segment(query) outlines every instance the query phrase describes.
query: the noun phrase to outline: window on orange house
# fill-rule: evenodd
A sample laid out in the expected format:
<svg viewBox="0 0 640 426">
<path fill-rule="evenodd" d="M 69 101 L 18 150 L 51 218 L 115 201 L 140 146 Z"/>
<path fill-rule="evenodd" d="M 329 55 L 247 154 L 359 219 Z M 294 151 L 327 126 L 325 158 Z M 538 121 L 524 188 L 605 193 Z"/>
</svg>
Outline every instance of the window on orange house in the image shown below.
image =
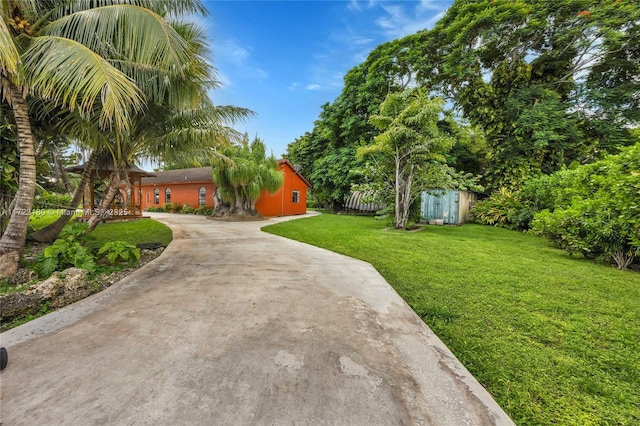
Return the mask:
<svg viewBox="0 0 640 426">
<path fill-rule="evenodd" d="M 199 195 L 198 202 L 199 206 L 204 206 L 206 203 L 206 188 L 204 187 L 200 187 L 199 191 Z"/>
<path fill-rule="evenodd" d="M 154 191 L 154 204 L 158 205 L 160 202 L 160 192 L 158 188 L 157 187 Z"/>
<path fill-rule="evenodd" d="M 170 188 L 166 188 L 165 191 L 165 203 L 171 203 L 171 192 Z"/>
<path fill-rule="evenodd" d="M 300 201 L 300 193 L 298 190 L 294 190 L 292 193 L 292 202 L 295 203 L 299 203 Z"/>
</svg>

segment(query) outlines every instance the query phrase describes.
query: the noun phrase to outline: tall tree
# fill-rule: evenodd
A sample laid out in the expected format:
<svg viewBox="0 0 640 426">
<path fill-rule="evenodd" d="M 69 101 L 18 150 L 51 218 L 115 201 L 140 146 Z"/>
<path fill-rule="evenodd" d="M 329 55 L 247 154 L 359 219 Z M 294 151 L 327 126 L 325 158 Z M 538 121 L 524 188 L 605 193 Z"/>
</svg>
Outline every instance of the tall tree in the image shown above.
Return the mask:
<svg viewBox="0 0 640 426">
<path fill-rule="evenodd" d="M 341 93 L 333 103 L 323 105 L 319 118 L 315 121 L 313 130 L 290 144 L 286 157 L 294 163 L 302 166 L 301 172 L 315 184 L 310 194 L 322 206 L 336 210 L 342 209 L 353 184 L 362 183 L 363 176 L 356 171 L 364 166 L 364 162 L 355 155 L 359 146 L 371 143 L 379 131 L 369 120 L 371 116 L 377 114 L 380 104 L 389 93 L 403 90 L 416 84 L 417 63 L 423 56 L 423 45 L 426 32 L 419 33 L 383 44 L 375 48 L 363 63 L 348 71 L 344 78 L 344 87 Z"/>
<path fill-rule="evenodd" d="M 445 162 L 444 153 L 453 146 L 453 138 L 443 130 L 439 124 L 443 115 L 444 100 L 440 98 L 430 98 L 424 87 L 389 94 L 380 106 L 380 114 L 371 116 L 370 121 L 383 132 L 374 138 L 375 144 L 360 148 L 359 155 L 378 154 L 382 157 L 381 165 L 386 164 L 393 172 L 394 181 L 393 186 L 395 197 L 394 227 L 398 229 L 405 228 L 408 223 L 411 203 L 418 195 L 417 187 L 424 189 L 419 185 L 414 185 L 416 181 L 432 173 L 434 169 Z"/>
<path fill-rule="evenodd" d="M 532 0 L 457 0 L 431 32 L 431 49 L 427 50 L 419 74 L 430 83 L 438 83 L 442 91 L 450 95 L 469 120 L 481 126 L 486 133 L 490 156 L 487 178 L 491 187 L 517 187 L 529 177 L 558 170 L 574 162 L 586 163 L 634 142 L 628 128 L 638 124 L 640 53 L 637 42 L 640 22 L 640 10 L 634 1 L 563 0 L 548 2 Z"/>
<path fill-rule="evenodd" d="M 116 148 L 120 151 L 111 150 L 115 161 L 114 175 L 110 179 L 99 207 L 89 220 L 89 231 L 92 231 L 102 218 L 100 212 L 107 211 L 121 183 L 129 183 L 127 170 L 137 159 L 144 158 L 159 162 L 178 163 L 190 163 L 197 166 L 210 163 L 222 155 L 218 152 L 220 148 L 240 139 L 240 133 L 228 126 L 254 113 L 248 109 L 234 106 L 215 106 L 209 97 L 208 91 L 219 87 L 216 74 L 208 57 L 207 41 L 201 29 L 189 23 L 172 23 L 176 30 L 192 48 L 193 53 L 184 67 L 187 71 L 177 76 L 164 76 L 170 83 L 166 96 L 161 100 L 149 104 L 143 113 L 134 114 L 130 131 Z"/>
<path fill-rule="evenodd" d="M 0 242 L 0 278 L 16 271 L 25 242 L 28 214 L 32 206 L 35 187 L 35 158 L 34 139 L 26 96 L 37 98 L 54 107 L 62 107 L 96 123 L 100 128 L 112 130 L 117 137 L 126 133 L 132 112 L 141 109 L 145 102 L 145 94 L 150 98 L 160 98 L 166 95 L 167 81 L 150 78 L 161 68 L 167 73 L 183 73 L 183 64 L 188 63 L 190 47 L 161 15 L 186 12 L 205 12 L 204 8 L 198 0 L 167 1 L 159 0 L 104 0 L 99 2 L 11 0 L 0 3 L 0 96 L 10 107 L 16 128 L 20 158 L 20 176 L 15 208 Z"/>
</svg>

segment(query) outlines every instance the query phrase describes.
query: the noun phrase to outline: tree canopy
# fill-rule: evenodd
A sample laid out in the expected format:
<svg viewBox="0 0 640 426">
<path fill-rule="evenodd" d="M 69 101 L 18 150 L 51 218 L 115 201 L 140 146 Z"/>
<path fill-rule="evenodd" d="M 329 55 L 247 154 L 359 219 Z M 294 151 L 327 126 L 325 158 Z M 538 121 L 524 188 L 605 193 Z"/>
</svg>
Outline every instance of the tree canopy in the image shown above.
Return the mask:
<svg viewBox="0 0 640 426">
<path fill-rule="evenodd" d="M 491 191 L 504 187 L 515 189 L 533 177 L 554 172 L 575 164 L 588 164 L 633 143 L 638 139 L 631 130 L 639 124 L 640 112 L 640 50 L 637 43 L 640 23 L 640 8 L 632 1 L 563 0 L 551 2 L 532 0 L 456 0 L 434 27 L 381 45 L 374 49 L 363 63 L 346 73 L 342 93 L 331 103 L 325 104 L 312 130 L 289 145 L 287 156 L 302 168 L 314 185 L 312 193 L 323 204 L 340 206 L 351 185 L 363 183 L 363 175 L 353 172 L 363 165 L 351 156 L 359 146 L 372 144 L 379 131 L 368 121 L 388 94 L 414 87 L 424 87 L 430 94 L 442 97 L 453 107 L 460 122 L 471 124 L 477 137 L 457 139 L 447 158 L 448 164 L 459 171 L 482 174 L 485 187 Z"/>
</svg>

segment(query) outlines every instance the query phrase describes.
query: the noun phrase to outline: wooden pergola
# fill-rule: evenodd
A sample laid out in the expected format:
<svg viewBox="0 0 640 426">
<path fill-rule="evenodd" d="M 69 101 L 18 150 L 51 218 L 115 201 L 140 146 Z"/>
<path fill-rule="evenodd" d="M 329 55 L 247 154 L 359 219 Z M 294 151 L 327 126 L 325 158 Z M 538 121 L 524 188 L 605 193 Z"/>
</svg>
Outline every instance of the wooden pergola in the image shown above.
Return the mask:
<svg viewBox="0 0 640 426">
<path fill-rule="evenodd" d="M 134 165 L 130 165 L 127 170 L 128 181 L 122 181 L 119 186 L 118 191 L 111 205 L 102 220 L 126 220 L 143 218 L 141 209 L 142 193 L 141 187 L 142 177 L 155 177 L 156 175 L 146 171 Z M 91 174 L 88 189 L 83 196 L 83 213 L 80 220 L 88 220 L 93 212 L 98 206 L 95 199 L 95 183 L 97 179 L 108 179 L 115 169 L 113 159 L 108 155 L 103 155 L 98 159 L 94 168 Z M 84 172 L 86 165 L 83 164 L 66 168 L 70 172 L 80 174 Z"/>
</svg>

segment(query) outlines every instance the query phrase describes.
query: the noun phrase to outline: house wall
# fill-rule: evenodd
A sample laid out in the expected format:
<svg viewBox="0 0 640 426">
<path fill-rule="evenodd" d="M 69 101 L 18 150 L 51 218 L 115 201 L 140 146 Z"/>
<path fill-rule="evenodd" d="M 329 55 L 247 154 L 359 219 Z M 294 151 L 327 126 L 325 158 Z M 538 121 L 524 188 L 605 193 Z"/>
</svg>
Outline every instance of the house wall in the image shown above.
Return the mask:
<svg viewBox="0 0 640 426">
<path fill-rule="evenodd" d="M 171 193 L 170 202 L 172 203 L 187 204 L 195 208 L 199 207 L 199 191 L 202 186 L 206 189 L 205 201 L 205 205 L 209 207 L 214 207 L 214 203 L 213 196 L 215 192 L 216 186 L 212 181 L 207 182 L 172 183 L 160 184 L 150 184 L 142 185 L 142 210 L 152 206 L 161 208 L 165 203 L 165 192 L 166 188 L 170 188 Z M 159 204 L 154 203 L 154 191 L 157 187 L 160 192 Z"/>
<path fill-rule="evenodd" d="M 257 211 L 264 216 L 281 216 L 306 214 L 307 186 L 298 174 L 286 163 L 280 163 L 279 168 L 284 174 L 284 180 L 282 188 L 273 194 L 265 192 L 261 195 L 256 204 Z M 294 191 L 298 191 L 298 201 L 294 203 L 293 196 Z"/>
<path fill-rule="evenodd" d="M 273 194 L 264 191 L 256 203 L 256 210 L 264 216 L 278 216 L 306 214 L 307 184 L 286 161 L 279 164 L 279 169 L 284 175 L 283 187 Z M 142 210 L 152 206 L 161 208 L 165 203 L 165 188 L 171 188 L 171 203 L 187 204 L 195 208 L 199 206 L 198 202 L 199 190 L 203 186 L 206 190 L 206 206 L 214 207 L 213 195 L 217 186 L 211 181 L 201 181 L 203 182 L 142 184 Z M 158 204 L 154 203 L 154 191 L 157 187 L 160 192 L 160 198 Z M 297 202 L 294 202 L 294 191 L 298 192 Z"/>
</svg>

